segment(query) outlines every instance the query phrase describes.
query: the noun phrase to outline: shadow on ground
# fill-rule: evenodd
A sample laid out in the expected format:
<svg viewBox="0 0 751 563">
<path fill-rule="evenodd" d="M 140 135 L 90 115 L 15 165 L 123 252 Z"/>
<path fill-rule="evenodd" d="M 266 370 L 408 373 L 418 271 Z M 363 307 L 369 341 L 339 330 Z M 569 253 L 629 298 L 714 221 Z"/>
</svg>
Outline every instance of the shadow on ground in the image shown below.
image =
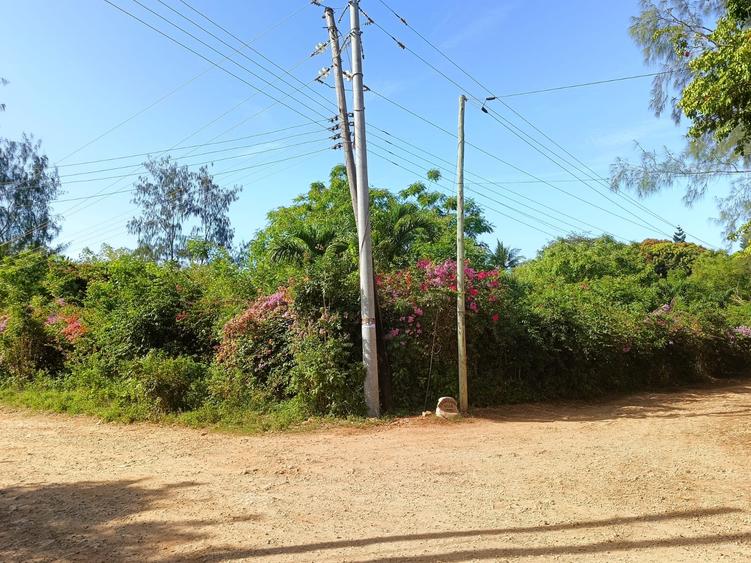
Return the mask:
<svg viewBox="0 0 751 563">
<path fill-rule="evenodd" d="M 81 482 L 58 484 L 20 486 L 0 489 L 0 561 L 107 560 L 134 560 L 161 559 L 160 554 L 175 546 L 206 537 L 203 528 L 213 523 L 200 521 L 178 522 L 162 522 L 157 515 L 143 515 L 150 510 L 158 509 L 161 501 L 180 494 L 183 489 L 197 485 L 189 482 L 173 484 L 157 488 L 147 487 L 140 480 L 121 480 L 105 482 Z"/>
<path fill-rule="evenodd" d="M 537 557 L 584 554 L 601 554 L 659 548 L 686 547 L 744 541 L 751 541 L 751 532 L 697 536 L 683 536 L 645 540 L 623 541 L 605 541 L 585 544 L 571 545 L 562 544 L 558 541 L 545 545 L 549 534 L 561 531 L 605 528 L 635 524 L 656 523 L 667 520 L 708 518 L 744 512 L 738 508 L 723 507 L 710 509 L 671 512 L 648 515 L 539 526 L 490 529 L 460 530 L 371 537 L 321 542 L 256 549 L 215 549 L 202 551 L 180 559 L 193 562 L 217 562 L 241 559 L 262 559 L 274 556 L 287 557 L 297 560 L 310 561 L 323 557 L 337 557 L 331 553 L 319 553 L 334 550 L 349 550 L 380 545 L 415 542 L 436 542 L 442 540 L 492 538 L 511 544 L 507 547 L 482 548 L 453 551 L 442 551 L 437 547 L 418 556 L 402 555 L 358 560 L 356 551 L 350 551 L 340 556 L 347 560 L 378 562 L 398 562 L 493 560 L 514 557 Z M 518 534 L 540 534 L 539 546 L 513 547 L 513 536 Z M 408 553 L 410 546 L 401 546 Z"/>
<path fill-rule="evenodd" d="M 751 532 L 627 541 L 606 541 L 584 544 L 563 544 L 548 535 L 561 531 L 606 528 L 681 519 L 701 519 L 743 512 L 736 508 L 726 507 L 527 527 L 444 531 L 369 537 L 259 548 L 253 545 L 257 539 L 249 534 L 245 539 L 247 548 L 212 545 L 212 528 L 227 523 L 201 520 L 183 521 L 167 520 L 159 511 L 160 503 L 197 483 L 178 483 L 157 488 L 147 487 L 138 479 L 109 482 L 84 482 L 7 488 L 0 490 L 0 561 L 119 561 L 201 561 L 214 562 L 244 559 L 261 559 L 274 556 L 313 561 L 322 555 L 337 556 L 335 550 L 346 550 L 347 560 L 358 556 L 357 549 L 399 544 L 406 553 L 397 557 L 374 558 L 369 561 L 457 561 L 521 557 L 612 553 L 666 547 L 685 547 L 751 541 Z M 482 538 L 504 541 L 505 546 L 443 552 L 435 543 L 444 540 L 476 540 Z M 535 546 L 514 546 L 514 536 L 520 534 L 540 534 Z M 409 555 L 411 548 L 420 548 L 433 545 L 432 552 L 417 556 Z M 211 546 L 194 549 L 187 545 L 197 543 Z M 387 549 L 392 553 L 395 545 Z"/>
<path fill-rule="evenodd" d="M 751 396 L 741 404 L 737 401 L 751 394 L 751 380 L 739 381 L 735 380 L 711 384 L 686 390 L 677 389 L 671 392 L 641 393 L 594 403 L 590 401 L 550 402 L 535 404 L 511 405 L 499 408 L 489 408 L 477 409 L 471 413 L 474 418 L 491 421 L 503 422 L 518 421 L 522 422 L 589 421 L 598 421 L 628 418 L 666 418 L 723 417 L 751 416 Z M 695 403 L 706 401 L 709 397 L 726 395 L 734 399 L 727 409 L 708 411 L 697 410 Z"/>
</svg>

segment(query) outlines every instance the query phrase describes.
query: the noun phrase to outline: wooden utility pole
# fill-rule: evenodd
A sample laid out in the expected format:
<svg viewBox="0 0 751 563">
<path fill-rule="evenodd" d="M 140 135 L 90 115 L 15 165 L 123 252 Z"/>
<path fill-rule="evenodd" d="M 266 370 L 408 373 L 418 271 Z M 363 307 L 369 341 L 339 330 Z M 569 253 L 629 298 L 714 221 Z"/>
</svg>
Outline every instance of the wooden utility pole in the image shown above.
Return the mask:
<svg viewBox="0 0 751 563">
<path fill-rule="evenodd" d="M 359 0 L 351 0 L 349 5 L 351 30 L 352 58 L 353 105 L 355 134 L 355 160 L 357 195 L 357 212 L 362 338 L 363 361 L 366 369 L 365 384 L 365 398 L 369 416 L 376 417 L 380 415 L 380 406 L 375 308 L 375 289 L 373 269 L 371 231 L 369 211 L 369 197 L 363 79 L 361 34 L 359 18 Z"/>
<path fill-rule="evenodd" d="M 339 110 L 338 118 L 341 143 L 344 154 L 346 170 L 356 226 L 358 223 L 357 190 L 357 182 L 352 142 L 349 125 L 349 120 L 342 68 L 341 55 L 338 30 L 336 26 L 333 9 L 326 6 L 324 12 L 329 34 L 329 39 L 334 75 L 334 80 Z"/>
<path fill-rule="evenodd" d="M 466 96 L 460 94 L 459 100 L 458 133 L 457 176 L 457 258 L 456 262 L 457 280 L 457 326 L 458 348 L 459 398 L 459 407 L 461 412 L 466 412 L 468 408 L 467 363 L 465 312 L 464 234 L 464 121 Z"/>
</svg>

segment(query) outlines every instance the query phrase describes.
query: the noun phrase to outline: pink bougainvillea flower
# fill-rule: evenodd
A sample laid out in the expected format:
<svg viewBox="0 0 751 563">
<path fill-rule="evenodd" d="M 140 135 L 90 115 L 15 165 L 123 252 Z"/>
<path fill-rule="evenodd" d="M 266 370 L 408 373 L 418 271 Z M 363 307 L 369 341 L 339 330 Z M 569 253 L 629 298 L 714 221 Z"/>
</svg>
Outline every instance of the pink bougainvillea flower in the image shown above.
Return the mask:
<svg viewBox="0 0 751 563">
<path fill-rule="evenodd" d="M 414 314 L 419 317 L 419 316 L 423 316 L 424 313 L 422 308 L 418 307 L 415 307 L 414 310 Z"/>
<path fill-rule="evenodd" d="M 476 296 L 479 294 L 479 290 L 475 288 L 470 288 L 469 292 L 472 297 Z"/>
<path fill-rule="evenodd" d="M 496 313 L 492 315 L 492 320 L 494 323 L 498 322 L 499 318 L 499 314 L 497 313 Z"/>
<path fill-rule="evenodd" d="M 472 312 L 477 312 L 478 310 L 478 306 L 476 302 L 475 301 L 471 301 L 469 305 L 470 310 L 474 311 Z"/>
</svg>

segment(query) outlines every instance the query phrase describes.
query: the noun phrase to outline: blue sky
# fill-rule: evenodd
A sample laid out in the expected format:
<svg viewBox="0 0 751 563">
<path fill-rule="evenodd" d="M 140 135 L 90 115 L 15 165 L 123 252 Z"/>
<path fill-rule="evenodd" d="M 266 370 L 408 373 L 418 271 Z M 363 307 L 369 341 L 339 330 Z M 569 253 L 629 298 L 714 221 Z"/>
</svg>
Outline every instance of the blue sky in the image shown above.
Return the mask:
<svg viewBox="0 0 751 563">
<path fill-rule="evenodd" d="M 66 199 L 131 188 L 135 177 L 91 182 L 70 182 L 137 172 L 141 157 L 88 165 L 75 163 L 242 137 L 246 140 L 189 150 L 171 152 L 187 164 L 263 151 L 259 155 L 214 162 L 214 173 L 254 166 L 239 172 L 217 175 L 217 181 L 243 184 L 243 193 L 231 212 L 237 240 L 247 240 L 264 224 L 267 211 L 289 202 L 313 181 L 323 180 L 341 159 L 315 121 L 334 112 L 334 90 L 319 84 L 288 97 L 257 77 L 262 77 L 288 93 L 299 85 L 286 75 L 287 85 L 174 14 L 156 0 L 138 1 L 181 25 L 258 75 L 252 75 L 128 0 L 112 1 L 187 44 L 290 107 L 286 107 L 175 44 L 101 0 L 0 2 L 4 16 L 0 22 L 1 75 L 11 81 L 0 93 L 8 111 L 0 115 L 0 137 L 19 138 L 24 131 L 36 135 L 52 162 L 59 162 Z M 581 0 L 566 2 L 531 0 L 453 2 L 389 0 L 390 4 L 418 30 L 498 95 L 649 72 L 627 32 L 630 18 L 638 12 L 637 1 L 608 2 Z M 516 193 L 629 240 L 665 236 L 653 229 L 638 226 L 582 202 L 581 198 L 625 217 L 626 213 L 582 184 L 515 137 L 473 104 L 467 105 L 466 140 L 580 198 L 572 197 L 540 183 L 470 147 L 466 148 L 467 192 L 485 207 L 496 230 L 488 241 L 498 238 L 531 256 L 550 239 L 551 223 L 563 230 L 572 230 L 525 208 L 531 219 L 500 205 L 520 206 L 505 199 L 497 186 L 478 184 L 478 176 L 499 182 Z M 657 120 L 648 108 L 650 79 L 644 79 L 505 99 L 512 107 L 602 176 L 616 157 L 634 155 L 634 140 L 646 147 L 682 147 L 682 131 L 667 117 Z M 321 10 L 305 0 L 282 0 L 275 2 L 190 0 L 192 4 L 273 61 L 307 84 L 331 61 L 327 53 L 309 58 L 316 44 L 327 39 Z M 363 28 L 365 84 L 450 131 L 456 130 L 458 88 L 399 46 L 374 25 Z M 419 178 L 431 163 L 396 150 L 401 168 L 384 159 L 380 129 L 453 163 L 457 141 L 370 93 L 366 98 L 367 121 L 371 124 L 370 184 L 400 190 Z M 71 256 L 105 242 L 117 246 L 135 245 L 124 224 L 135 211 L 128 192 L 103 198 L 56 203 L 55 209 L 64 215 L 62 242 L 68 242 Z M 709 220 L 716 214 L 714 199 L 728 188 L 718 183 L 706 199 L 689 209 L 682 204 L 680 187 L 643 201 L 651 210 L 714 245 L 721 245 L 720 229 Z M 479 98 L 487 94 L 395 19 L 377 0 L 361 0 L 361 6 L 378 23 Z M 283 73 L 203 20 L 202 25 L 277 74 Z M 173 94 L 102 138 L 71 155 L 74 151 L 177 88 Z M 669 233 L 673 229 L 620 200 L 616 200 Z M 163 2 L 198 20 L 179 0 Z M 496 101 L 497 112 L 530 130 Z M 134 167 L 92 174 L 73 174 L 126 165 Z M 203 152 L 237 146 L 246 148 L 203 156 Z M 496 211 L 501 211 L 531 225 L 517 223 Z M 451 173 L 442 184 L 451 189 Z M 248 138 L 271 130 L 279 133 Z M 476 195 L 479 190 L 496 202 Z M 340 27 L 349 29 L 346 15 Z"/>
</svg>

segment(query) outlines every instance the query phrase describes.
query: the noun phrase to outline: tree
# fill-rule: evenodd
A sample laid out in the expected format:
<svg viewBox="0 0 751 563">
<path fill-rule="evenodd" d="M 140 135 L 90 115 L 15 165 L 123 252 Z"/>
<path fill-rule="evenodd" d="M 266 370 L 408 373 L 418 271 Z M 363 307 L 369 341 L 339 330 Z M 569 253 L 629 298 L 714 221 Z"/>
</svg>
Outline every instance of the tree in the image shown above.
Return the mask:
<svg viewBox="0 0 751 563">
<path fill-rule="evenodd" d="M 431 241 L 439 227 L 438 222 L 431 214 L 414 203 L 401 201 L 396 199 L 388 199 L 378 217 L 378 224 L 375 230 L 374 245 L 374 253 L 377 263 L 392 267 L 396 265 L 406 266 L 410 256 L 410 250 L 420 238 Z"/>
<path fill-rule="evenodd" d="M 127 226 L 129 232 L 137 236 L 139 245 L 148 250 L 154 259 L 172 261 L 177 260 L 185 248 L 187 237 L 182 233 L 183 225 L 194 212 L 194 176 L 186 166 L 180 166 L 168 156 L 158 160 L 151 159 L 143 164 L 151 177 L 141 176 L 135 186 L 136 193 L 131 202 L 141 206 L 141 216 L 130 220 Z"/>
<path fill-rule="evenodd" d="M 679 225 L 676 230 L 673 236 L 673 242 L 676 243 L 685 243 L 686 241 L 686 235 L 684 231 L 680 225 Z"/>
<path fill-rule="evenodd" d="M 196 176 L 194 209 L 200 223 L 193 230 L 192 237 L 227 250 L 231 247 L 234 234 L 228 215 L 230 205 L 236 201 L 241 188 L 237 186 L 230 188 L 222 188 L 215 183 L 205 166 L 200 168 Z"/>
<path fill-rule="evenodd" d="M 150 176 L 141 176 L 135 186 L 136 193 L 131 201 L 141 207 L 141 216 L 128 221 L 128 231 L 137 236 L 140 247 L 156 260 L 175 261 L 188 254 L 206 261 L 213 248 L 226 249 L 230 247 L 234 233 L 227 214 L 231 203 L 236 201 L 240 187 L 223 189 L 214 182 L 206 167 L 202 167 L 198 172 L 191 172 L 187 166 L 180 166 L 168 156 L 157 160 L 151 159 L 144 164 Z M 199 221 L 192 230 L 190 239 L 182 230 L 193 217 Z M 189 241 L 193 244 L 188 248 Z"/>
<path fill-rule="evenodd" d="M 328 184 L 314 182 L 305 194 L 297 197 L 292 205 L 278 208 L 268 213 L 268 225 L 258 232 L 249 245 L 249 265 L 252 277 L 259 287 L 266 291 L 272 291 L 300 273 L 300 265 L 286 260 L 281 264 L 274 258 L 283 246 L 297 238 L 297 234 L 306 229 L 335 233 L 338 241 L 347 245 L 349 251 L 339 256 L 337 267 L 341 272 L 349 270 L 353 273 L 357 271 L 357 239 L 348 186 L 344 166 L 337 166 L 332 170 Z M 420 181 L 397 193 L 381 188 L 371 188 L 371 220 L 374 252 L 378 272 L 383 272 L 415 262 L 421 258 L 439 261 L 455 258 L 456 224 L 455 199 L 431 190 Z M 472 263 L 482 263 L 488 250 L 478 240 L 479 236 L 490 231 L 492 227 L 484 217 L 481 208 L 470 198 L 465 203 L 466 254 Z"/>
<path fill-rule="evenodd" d="M 303 225 L 288 233 L 282 238 L 273 241 L 271 247 L 271 259 L 279 264 L 289 263 L 303 265 L 311 264 L 318 259 L 330 253 L 338 254 L 344 251 L 348 246 L 346 242 L 338 237 L 336 231 L 328 228 L 311 225 Z"/>
<path fill-rule="evenodd" d="M 41 143 L 24 134 L 22 141 L 0 140 L 0 254 L 15 253 L 23 249 L 48 246 L 60 230 L 57 217 L 52 213 L 51 204 L 60 192 L 60 183 L 56 169 L 50 166 L 47 156 L 40 152 Z"/>
<path fill-rule="evenodd" d="M 512 269 L 519 265 L 525 258 L 520 254 L 520 249 L 507 247 L 499 240 L 497 240 L 496 247 L 489 255 L 488 261 L 490 265 L 499 269 L 508 270 Z"/>
<path fill-rule="evenodd" d="M 686 138 L 685 148 L 680 153 L 664 148 L 661 152 L 640 147 L 640 162 L 635 164 L 619 157 L 611 167 L 611 182 L 614 189 L 631 189 L 643 196 L 671 186 L 679 180 L 686 180 L 685 203 L 691 204 L 705 194 L 711 181 L 730 172 L 738 172 L 751 166 L 751 48 L 750 9 L 747 0 L 642 0 L 642 11 L 633 21 L 630 30 L 632 37 L 643 50 L 645 62 L 660 64 L 662 72 L 653 80 L 651 106 L 658 117 L 669 105 L 676 125 L 685 117 L 691 121 Z M 719 202 L 719 223 L 724 227 L 724 234 L 730 241 L 751 218 L 751 177 L 747 174 L 732 174 L 731 193 Z"/>
</svg>

